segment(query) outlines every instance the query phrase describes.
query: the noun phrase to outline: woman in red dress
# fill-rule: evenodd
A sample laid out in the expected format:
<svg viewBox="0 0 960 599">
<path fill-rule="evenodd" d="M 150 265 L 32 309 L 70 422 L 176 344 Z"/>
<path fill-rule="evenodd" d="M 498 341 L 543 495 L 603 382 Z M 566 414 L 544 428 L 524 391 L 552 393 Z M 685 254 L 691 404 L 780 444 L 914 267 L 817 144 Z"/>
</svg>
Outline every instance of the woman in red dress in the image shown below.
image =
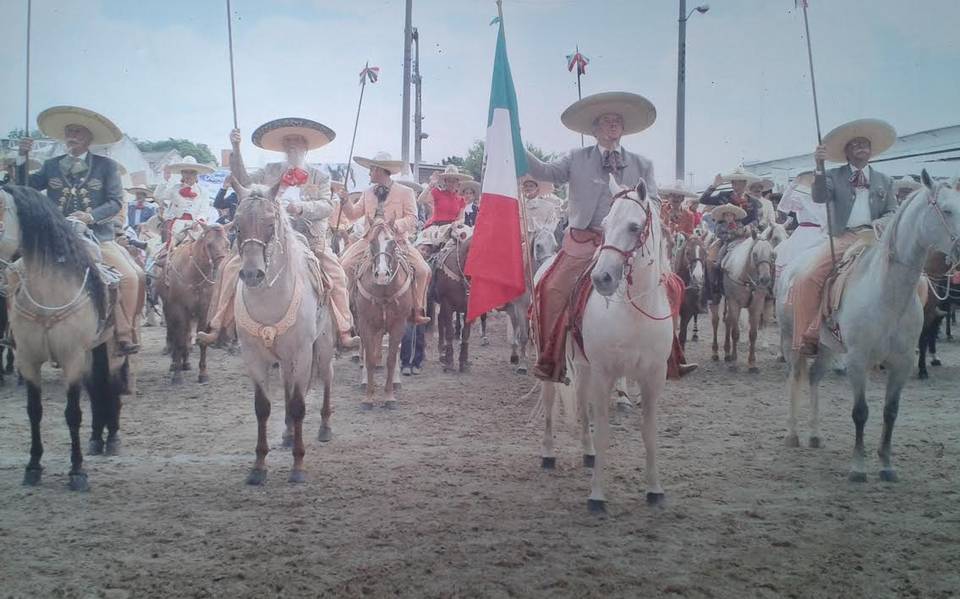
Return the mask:
<svg viewBox="0 0 960 599">
<path fill-rule="evenodd" d="M 436 225 L 443 225 L 462 221 L 466 201 L 459 193 L 459 186 L 461 182 L 473 180 L 471 176 L 460 172 L 459 167 L 449 164 L 443 172 L 432 176 L 430 183 L 420 196 L 418 202 L 429 207 L 431 215 L 424 228 Z"/>
</svg>

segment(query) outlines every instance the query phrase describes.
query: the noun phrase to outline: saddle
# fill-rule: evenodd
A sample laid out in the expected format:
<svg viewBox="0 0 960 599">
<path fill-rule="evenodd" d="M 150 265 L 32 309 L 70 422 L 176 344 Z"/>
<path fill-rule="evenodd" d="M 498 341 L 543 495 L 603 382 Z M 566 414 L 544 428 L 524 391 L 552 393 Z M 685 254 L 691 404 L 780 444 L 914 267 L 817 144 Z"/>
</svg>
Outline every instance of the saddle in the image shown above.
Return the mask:
<svg viewBox="0 0 960 599">
<path fill-rule="evenodd" d="M 859 239 L 843 253 L 834 271 L 828 278 L 825 283 L 821 301 L 821 313 L 824 319 L 829 319 L 833 313 L 839 310 L 845 290 L 855 266 L 861 262 L 866 250 L 875 244 L 875 240 Z"/>
</svg>

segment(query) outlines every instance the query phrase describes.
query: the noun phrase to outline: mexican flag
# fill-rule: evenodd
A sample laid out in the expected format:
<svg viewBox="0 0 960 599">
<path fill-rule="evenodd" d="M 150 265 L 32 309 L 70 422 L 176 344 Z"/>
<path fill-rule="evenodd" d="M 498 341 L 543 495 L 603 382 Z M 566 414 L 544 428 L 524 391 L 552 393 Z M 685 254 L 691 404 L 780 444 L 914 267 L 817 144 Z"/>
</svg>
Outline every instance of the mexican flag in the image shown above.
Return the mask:
<svg viewBox="0 0 960 599">
<path fill-rule="evenodd" d="M 500 19 L 494 65 L 485 146 L 485 169 L 482 183 L 481 204 L 464 273 L 472 280 L 466 321 L 472 321 L 483 314 L 506 304 L 523 294 L 526 287 L 521 232 L 518 180 L 527 170 L 525 150 L 521 140 L 516 94 L 508 61 L 503 23 Z"/>
</svg>

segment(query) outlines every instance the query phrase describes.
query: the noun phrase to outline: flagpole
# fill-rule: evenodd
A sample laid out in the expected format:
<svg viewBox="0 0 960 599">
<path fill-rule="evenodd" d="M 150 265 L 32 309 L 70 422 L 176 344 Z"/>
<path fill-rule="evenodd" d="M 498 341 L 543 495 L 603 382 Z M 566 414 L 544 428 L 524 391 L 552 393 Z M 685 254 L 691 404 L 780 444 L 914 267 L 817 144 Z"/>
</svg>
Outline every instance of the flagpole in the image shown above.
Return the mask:
<svg viewBox="0 0 960 599">
<path fill-rule="evenodd" d="M 367 61 L 362 72 L 361 85 L 361 89 L 355 118 L 355 122 L 343 184 L 346 190 L 349 182 L 356 137 L 357 133 L 364 92 L 368 77 L 367 70 L 369 67 L 369 61 Z M 339 232 L 342 216 L 342 209 L 343 205 L 341 200 L 338 210 L 336 225 L 334 229 L 334 236 L 333 243 L 337 247 L 333 247 L 334 253 L 338 255 L 339 245 Z"/>
<path fill-rule="evenodd" d="M 582 100 L 581 79 L 582 70 L 579 64 L 577 64 L 577 80 L 578 100 Z M 585 146 L 584 136 L 581 132 L 581 147 Z M 576 45 L 576 52 L 579 56 L 579 47 L 580 46 Z"/>
<path fill-rule="evenodd" d="M 531 296 L 531 307 L 533 317 L 530 324 L 535 336 L 538 336 L 539 318 L 539 307 L 533 292 L 534 288 L 533 284 L 534 278 L 527 225 L 528 219 L 527 210 L 519 179 L 517 182 L 517 196 L 520 209 L 521 225 L 521 240 L 523 248 L 523 253 L 522 257 L 524 265 L 524 271 L 526 287 Z M 503 19 L 502 4 L 502 0 L 496 0 L 500 22 L 499 25 L 503 30 L 505 39 L 505 28 Z"/>
<path fill-rule="evenodd" d="M 816 125 L 818 146 L 822 144 L 822 139 L 816 87 L 815 80 L 810 33 L 807 11 L 807 0 L 799 0 L 802 4 L 809 66 Z M 828 206 L 826 211 L 829 243 L 830 248 L 832 269 L 836 269 L 836 260 L 833 233 L 832 219 L 830 207 Z M 824 167 L 823 161 L 817 161 L 816 170 L 818 174 L 824 174 Z"/>
<path fill-rule="evenodd" d="M 30 53 L 32 6 L 32 0 L 27 0 L 26 40 L 26 65 L 25 88 L 25 106 L 24 137 L 30 137 Z M 29 173 L 29 151 L 24 155 L 25 161 L 24 173 Z M 28 175 L 24 175 L 25 180 L 20 183 L 26 186 Z"/>
<path fill-rule="evenodd" d="M 233 47 L 232 28 L 232 23 L 231 0 L 226 0 L 228 39 L 230 69 L 231 89 L 233 117 L 234 130 L 238 128 L 238 122 L 236 100 Z"/>
</svg>

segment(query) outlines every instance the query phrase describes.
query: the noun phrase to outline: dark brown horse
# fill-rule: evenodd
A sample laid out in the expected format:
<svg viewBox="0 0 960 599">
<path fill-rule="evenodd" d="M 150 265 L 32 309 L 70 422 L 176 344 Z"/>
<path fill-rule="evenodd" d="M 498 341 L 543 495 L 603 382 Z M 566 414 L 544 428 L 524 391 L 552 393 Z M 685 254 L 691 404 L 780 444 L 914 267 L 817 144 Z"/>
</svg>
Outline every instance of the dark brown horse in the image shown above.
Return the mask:
<svg viewBox="0 0 960 599">
<path fill-rule="evenodd" d="M 702 311 L 706 297 L 707 282 L 706 251 L 702 239 L 696 235 L 688 237 L 682 234 L 677 234 L 674 238 L 674 245 L 672 261 L 672 269 L 683 281 L 685 286 L 683 300 L 680 309 L 680 317 L 678 339 L 681 347 L 685 349 L 688 327 L 691 320 Z"/>
<path fill-rule="evenodd" d="M 926 301 L 924 307 L 924 319 L 918 343 L 918 378 L 926 380 L 929 376 L 927 369 L 927 355 L 929 351 L 931 366 L 938 366 L 942 364 L 937 355 L 936 342 L 941 324 L 949 313 L 952 306 L 956 303 L 960 303 L 960 286 L 952 281 L 951 266 L 947 261 L 945 253 L 939 252 L 932 252 L 928 255 L 924 270 L 929 285 Z"/>
<path fill-rule="evenodd" d="M 216 277 L 216 269 L 229 251 L 229 242 L 224 228 L 220 225 L 196 225 L 203 228 L 199 239 L 186 241 L 173 250 L 156 281 L 157 291 L 162 303 L 167 330 L 167 342 L 171 358 L 171 383 L 178 384 L 183 382 L 183 372 L 190 369 L 188 360 L 191 348 L 191 338 L 197 331 L 204 330 L 207 325 L 206 318 Z M 198 381 L 205 384 L 208 380 L 206 356 L 207 347 L 201 344 L 198 368 Z"/>
<path fill-rule="evenodd" d="M 453 246 L 441 251 L 437 266 L 434 271 L 434 291 L 439 310 L 437 325 L 439 341 L 439 356 L 445 372 L 453 370 L 453 341 L 455 336 L 454 315 L 466 312 L 469 295 L 469 283 L 463 270 L 470 247 L 470 239 L 462 240 L 454 237 Z M 469 371 L 469 344 L 472 322 L 464 322 L 460 333 L 459 372 L 463 373 Z"/>
</svg>

